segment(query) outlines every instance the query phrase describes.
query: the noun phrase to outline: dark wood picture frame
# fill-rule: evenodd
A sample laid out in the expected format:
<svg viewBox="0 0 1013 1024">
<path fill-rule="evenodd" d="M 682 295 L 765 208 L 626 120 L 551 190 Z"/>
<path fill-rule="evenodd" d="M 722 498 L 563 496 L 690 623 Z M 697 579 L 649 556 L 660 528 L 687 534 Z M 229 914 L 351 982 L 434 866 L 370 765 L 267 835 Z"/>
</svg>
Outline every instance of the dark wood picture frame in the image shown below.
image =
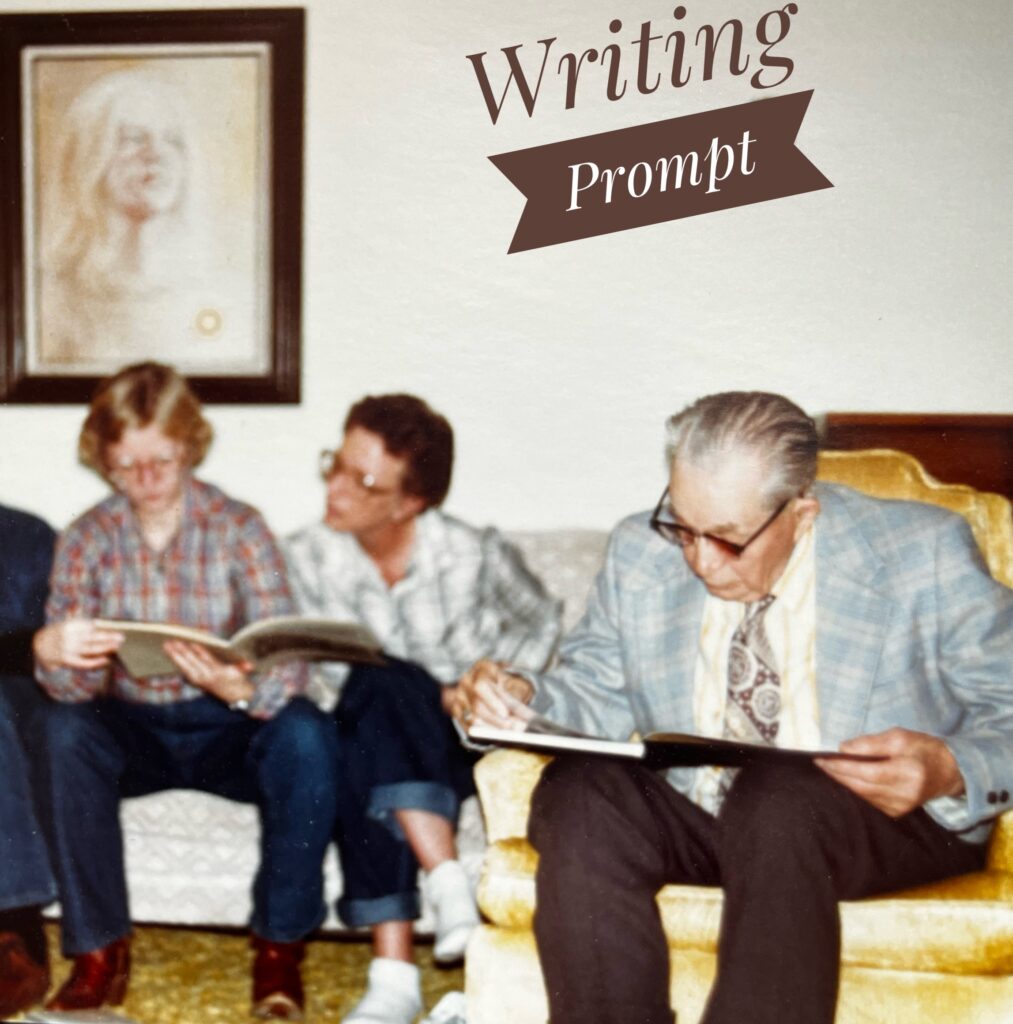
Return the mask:
<svg viewBox="0 0 1013 1024">
<path fill-rule="evenodd" d="M 302 240 L 302 186 L 305 11 L 301 8 L 232 9 L 89 13 L 0 15 L 0 226 L 0 334 L 3 350 L 0 360 L 0 401 L 19 403 L 78 403 L 88 401 L 98 380 L 117 366 L 100 373 L 52 372 L 32 367 L 29 358 L 28 274 L 37 270 L 26 263 L 25 154 L 23 143 L 25 103 L 21 54 L 50 47 L 62 54 L 78 46 L 115 60 L 120 53 L 130 57 L 145 47 L 171 48 L 193 46 L 210 49 L 255 43 L 267 53 L 264 121 L 271 139 L 259 141 L 266 166 L 266 232 L 270 237 L 261 258 L 267 269 L 262 322 L 265 350 L 259 354 L 267 372 L 239 373 L 183 369 L 203 401 L 215 403 L 298 403 L 300 395 Z M 140 357 L 173 363 L 172 352 L 155 351 Z"/>
</svg>

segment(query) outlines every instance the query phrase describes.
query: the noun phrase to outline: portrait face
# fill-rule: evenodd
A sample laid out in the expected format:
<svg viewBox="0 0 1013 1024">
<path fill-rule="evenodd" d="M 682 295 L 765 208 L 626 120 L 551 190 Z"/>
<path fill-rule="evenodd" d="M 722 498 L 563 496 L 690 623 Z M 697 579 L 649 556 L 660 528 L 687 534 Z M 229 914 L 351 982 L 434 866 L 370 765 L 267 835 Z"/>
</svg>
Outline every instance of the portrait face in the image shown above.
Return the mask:
<svg viewBox="0 0 1013 1024">
<path fill-rule="evenodd" d="M 818 500 L 809 495 L 792 498 L 772 521 L 756 536 L 773 511 L 763 498 L 768 471 L 759 456 L 746 452 L 723 453 L 700 465 L 677 459 L 671 473 L 669 489 L 670 512 L 677 522 L 700 534 L 708 534 L 739 545 L 755 537 L 738 557 L 726 551 L 705 537 L 694 537 L 681 550 L 688 566 L 712 595 L 724 600 L 754 602 L 768 594 L 783 572 L 798 539 L 810 528 L 819 510 Z"/>
<path fill-rule="evenodd" d="M 151 424 L 143 428 L 129 428 L 124 431 L 119 441 L 105 446 L 103 457 L 109 478 L 120 492 L 125 495 L 136 513 L 141 517 L 158 515 L 166 512 L 180 503 L 188 468 L 185 463 L 185 450 L 183 444 L 167 436 L 157 424 Z"/>
<path fill-rule="evenodd" d="M 410 519 L 422 510 L 424 503 L 421 498 L 405 494 L 402 489 L 407 460 L 388 453 L 381 436 L 360 427 L 354 427 L 346 433 L 326 478 L 326 500 L 324 522 L 334 530 L 350 533 L 365 540 L 388 527 Z"/>
<path fill-rule="evenodd" d="M 114 105 L 111 142 L 112 150 L 103 182 L 105 196 L 110 205 L 131 220 L 142 222 L 171 211 L 180 200 L 185 186 L 187 157 L 184 132 L 178 112 L 165 98 L 151 91 L 139 91 L 121 93 Z"/>
</svg>

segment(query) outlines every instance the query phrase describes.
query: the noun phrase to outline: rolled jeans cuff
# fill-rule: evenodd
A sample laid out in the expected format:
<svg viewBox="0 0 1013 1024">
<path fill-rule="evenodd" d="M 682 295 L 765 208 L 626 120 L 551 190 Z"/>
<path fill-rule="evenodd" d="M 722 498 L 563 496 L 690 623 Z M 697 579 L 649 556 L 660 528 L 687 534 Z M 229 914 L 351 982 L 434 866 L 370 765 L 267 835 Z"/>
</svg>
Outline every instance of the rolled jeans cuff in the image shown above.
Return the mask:
<svg viewBox="0 0 1013 1024">
<path fill-rule="evenodd" d="M 384 895 L 386 896 L 370 899 L 351 899 L 344 897 L 339 898 L 336 906 L 338 915 L 345 924 L 351 927 L 363 927 L 391 921 L 404 921 L 417 919 L 420 915 L 420 900 L 416 891 Z"/>
<path fill-rule="evenodd" d="M 371 818 L 382 823 L 398 840 L 405 841 L 406 837 L 393 812 L 399 810 L 420 810 L 436 814 L 448 820 L 452 826 L 456 825 L 460 807 L 460 800 L 456 792 L 449 786 L 434 782 L 413 781 L 377 786 L 370 791 L 367 814 Z"/>
</svg>

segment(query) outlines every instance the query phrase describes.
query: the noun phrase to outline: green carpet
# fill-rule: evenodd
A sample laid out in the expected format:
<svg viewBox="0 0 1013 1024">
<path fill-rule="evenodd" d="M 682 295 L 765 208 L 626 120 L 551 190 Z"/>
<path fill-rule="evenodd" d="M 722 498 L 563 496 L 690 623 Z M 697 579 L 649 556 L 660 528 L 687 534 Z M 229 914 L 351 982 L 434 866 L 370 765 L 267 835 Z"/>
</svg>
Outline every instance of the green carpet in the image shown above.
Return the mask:
<svg viewBox="0 0 1013 1024">
<path fill-rule="evenodd" d="M 127 998 L 119 1012 L 143 1024 L 196 1024 L 243 1021 L 250 1019 L 250 976 L 251 952 L 246 934 L 148 926 L 135 929 L 132 947 L 132 973 Z M 341 938 L 319 938 L 309 942 L 303 967 L 307 1024 L 337 1024 L 362 994 L 371 953 L 369 941 Z M 442 969 L 434 966 L 431 944 L 420 943 L 415 946 L 416 961 L 422 970 L 423 996 L 427 1012 L 446 992 L 464 989 L 464 968 Z M 58 925 L 48 925 L 55 987 L 68 975 L 71 964 L 58 953 Z"/>
</svg>

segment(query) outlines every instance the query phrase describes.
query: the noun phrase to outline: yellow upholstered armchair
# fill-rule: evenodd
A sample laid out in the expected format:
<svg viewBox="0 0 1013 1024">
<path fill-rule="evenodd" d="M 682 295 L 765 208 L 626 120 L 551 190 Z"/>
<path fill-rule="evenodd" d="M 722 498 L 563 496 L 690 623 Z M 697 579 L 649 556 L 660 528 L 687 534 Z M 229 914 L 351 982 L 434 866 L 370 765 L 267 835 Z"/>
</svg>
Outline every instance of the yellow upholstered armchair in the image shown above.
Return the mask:
<svg viewBox="0 0 1013 1024">
<path fill-rule="evenodd" d="M 889 896 L 842 904 L 843 965 L 837 1024 L 923 1024 L 928 1021 L 967 1024 L 1010 1024 L 1013 1020 L 1013 811 L 1001 818 L 992 839 L 987 870 Z M 468 950 L 466 982 L 469 1024 L 543 1024 L 548 1015 L 532 930 L 536 855 L 525 838 L 530 797 L 547 758 L 523 752 L 502 750 L 487 755 L 477 766 L 477 783 L 486 818 L 489 843 L 478 898 L 487 922 L 477 931 Z M 996 579 L 1013 586 L 1013 518 L 1006 498 L 932 480 L 916 460 L 899 452 L 876 450 L 861 452 L 828 452 L 821 455 L 819 478 L 846 484 L 880 497 L 913 499 L 943 505 L 965 516 Z M 697 1024 L 712 981 L 722 895 L 720 889 L 690 886 L 666 886 L 657 897 L 670 950 L 672 1002 L 680 1024 Z"/>
</svg>

